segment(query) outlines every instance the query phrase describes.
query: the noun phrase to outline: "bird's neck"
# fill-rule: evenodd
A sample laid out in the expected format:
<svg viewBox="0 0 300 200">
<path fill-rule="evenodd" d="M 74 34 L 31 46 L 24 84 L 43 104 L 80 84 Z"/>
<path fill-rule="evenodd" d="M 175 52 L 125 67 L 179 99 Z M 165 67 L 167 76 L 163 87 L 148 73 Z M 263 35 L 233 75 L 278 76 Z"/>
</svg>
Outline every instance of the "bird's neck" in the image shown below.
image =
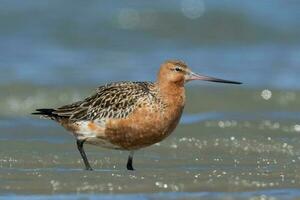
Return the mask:
<svg viewBox="0 0 300 200">
<path fill-rule="evenodd" d="M 176 104 L 179 106 L 184 106 L 185 102 L 185 92 L 184 83 L 173 82 L 167 81 L 158 81 L 156 84 L 159 94 L 166 102 L 167 103 Z"/>
</svg>

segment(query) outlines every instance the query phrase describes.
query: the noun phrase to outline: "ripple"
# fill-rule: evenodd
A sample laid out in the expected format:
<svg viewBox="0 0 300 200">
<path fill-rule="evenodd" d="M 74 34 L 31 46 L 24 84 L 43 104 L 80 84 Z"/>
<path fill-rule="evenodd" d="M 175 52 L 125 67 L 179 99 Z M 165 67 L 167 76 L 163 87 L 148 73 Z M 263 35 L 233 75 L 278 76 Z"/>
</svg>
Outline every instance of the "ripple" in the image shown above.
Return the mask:
<svg viewBox="0 0 300 200">
<path fill-rule="evenodd" d="M 283 121 L 292 120 L 300 120 L 300 112 L 272 111 L 268 112 L 217 112 L 208 112 L 193 114 L 184 114 L 180 122 L 183 124 L 190 124 L 202 122 L 212 120 L 224 120 L 248 121 L 252 120 L 252 121 L 265 119 L 274 120 L 285 120 Z M 237 122 L 233 121 L 226 121 L 226 123 L 230 123 L 234 124 Z M 220 122 L 223 124 L 222 127 L 224 122 Z"/>
</svg>

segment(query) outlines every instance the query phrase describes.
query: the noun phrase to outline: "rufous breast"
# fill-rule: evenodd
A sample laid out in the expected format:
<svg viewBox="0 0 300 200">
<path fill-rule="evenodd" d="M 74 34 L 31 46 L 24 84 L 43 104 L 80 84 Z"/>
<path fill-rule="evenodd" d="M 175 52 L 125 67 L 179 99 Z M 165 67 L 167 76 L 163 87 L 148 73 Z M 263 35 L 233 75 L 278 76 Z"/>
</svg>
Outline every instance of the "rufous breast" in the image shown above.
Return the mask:
<svg viewBox="0 0 300 200">
<path fill-rule="evenodd" d="M 124 119 L 112 119 L 107 122 L 105 132 L 106 139 L 107 139 L 113 144 L 119 146 L 124 149 L 129 150 L 137 149 L 152 145 L 162 140 L 168 136 L 174 130 L 177 125 L 179 121 L 184 107 L 185 101 L 184 92 L 179 95 L 166 97 L 166 95 L 163 99 L 163 105 L 151 105 L 138 107 L 131 115 Z"/>
</svg>

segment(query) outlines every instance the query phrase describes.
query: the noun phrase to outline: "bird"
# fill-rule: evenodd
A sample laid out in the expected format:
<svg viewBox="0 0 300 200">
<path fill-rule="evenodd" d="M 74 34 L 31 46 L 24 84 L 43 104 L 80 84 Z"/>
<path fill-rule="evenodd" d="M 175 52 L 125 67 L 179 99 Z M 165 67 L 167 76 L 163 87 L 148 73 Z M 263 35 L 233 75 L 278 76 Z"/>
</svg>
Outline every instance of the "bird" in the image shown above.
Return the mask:
<svg viewBox="0 0 300 200">
<path fill-rule="evenodd" d="M 241 84 L 241 82 L 225 80 L 195 73 L 188 67 L 186 63 L 180 60 L 167 60 L 161 64 L 160 68 L 157 74 L 157 78 L 155 82 L 146 82 L 132 81 L 114 82 L 103 85 L 97 88 L 95 92 L 83 100 L 56 108 L 48 108 L 36 109 L 33 115 L 40 115 L 44 118 L 53 120 L 58 123 L 75 136 L 77 147 L 83 161 L 86 170 L 93 170 L 86 155 L 83 145 L 88 144 L 100 146 L 105 148 L 128 151 L 129 153 L 126 166 L 127 170 L 134 170 L 133 165 L 133 157 L 135 151 L 152 145 L 161 141 L 171 134 L 177 126 L 182 115 L 186 100 L 185 91 L 185 84 L 193 80 L 200 80 L 214 82 L 233 84 Z"/>
</svg>

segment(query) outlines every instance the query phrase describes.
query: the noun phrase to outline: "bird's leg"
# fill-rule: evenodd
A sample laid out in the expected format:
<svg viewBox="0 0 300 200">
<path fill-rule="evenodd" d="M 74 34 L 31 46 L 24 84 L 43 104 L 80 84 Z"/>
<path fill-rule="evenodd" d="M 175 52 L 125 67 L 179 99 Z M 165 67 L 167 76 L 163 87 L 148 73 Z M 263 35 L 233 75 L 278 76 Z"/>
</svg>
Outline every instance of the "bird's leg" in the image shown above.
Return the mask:
<svg viewBox="0 0 300 200">
<path fill-rule="evenodd" d="M 85 141 L 86 140 L 77 140 L 77 147 L 80 153 L 85 165 L 85 169 L 88 170 L 93 170 L 90 165 L 84 150 L 83 145 Z"/>
<path fill-rule="evenodd" d="M 133 166 L 132 165 L 133 158 L 134 152 L 135 151 L 130 151 L 130 153 L 128 157 L 127 166 L 127 170 L 134 170 Z"/>
</svg>

